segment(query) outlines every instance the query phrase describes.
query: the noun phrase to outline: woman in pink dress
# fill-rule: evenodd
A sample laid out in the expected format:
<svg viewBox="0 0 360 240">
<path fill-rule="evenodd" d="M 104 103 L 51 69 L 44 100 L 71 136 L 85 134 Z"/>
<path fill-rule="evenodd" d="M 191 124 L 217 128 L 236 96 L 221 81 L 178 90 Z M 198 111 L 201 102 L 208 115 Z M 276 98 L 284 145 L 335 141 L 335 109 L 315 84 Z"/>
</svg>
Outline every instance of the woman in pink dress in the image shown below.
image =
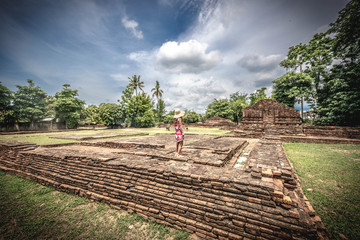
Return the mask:
<svg viewBox="0 0 360 240">
<path fill-rule="evenodd" d="M 184 138 L 183 126 L 182 117 L 186 114 L 179 109 L 177 109 L 175 110 L 174 121 L 175 132 L 176 146 L 176 151 L 175 155 L 178 157 L 182 157 L 180 154 L 182 149 Z"/>
</svg>

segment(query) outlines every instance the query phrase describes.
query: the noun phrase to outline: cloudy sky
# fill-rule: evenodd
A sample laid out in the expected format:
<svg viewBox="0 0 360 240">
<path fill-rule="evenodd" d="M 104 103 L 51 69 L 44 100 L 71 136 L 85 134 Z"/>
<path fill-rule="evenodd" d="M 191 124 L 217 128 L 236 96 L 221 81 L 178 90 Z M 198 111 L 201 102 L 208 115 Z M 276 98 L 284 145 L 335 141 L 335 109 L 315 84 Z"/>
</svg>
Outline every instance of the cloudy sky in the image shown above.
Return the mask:
<svg viewBox="0 0 360 240">
<path fill-rule="evenodd" d="M 290 46 L 308 42 L 315 33 L 326 31 L 330 23 L 335 21 L 339 12 L 349 0 L 229 0 L 225 1 L 207 0 L 53 0 L 0 0 L 0 81 L 11 90 L 17 90 L 16 85 L 27 85 L 26 79 L 33 79 L 38 86 L 51 95 L 61 90 L 64 83 L 71 83 L 71 88 L 79 90 L 79 98 L 85 100 L 87 104 L 116 103 L 128 82 L 128 77 L 139 74 L 146 85 L 144 89 L 148 94 L 155 85 L 155 80 L 159 81 L 168 110 L 178 108 L 205 112 L 207 105 L 215 99 L 225 98 L 238 91 L 242 93 L 251 93 L 262 87 L 267 87 L 270 95 L 272 81 L 284 73 L 284 69 L 279 67 L 279 63 L 285 56 Z"/>
</svg>

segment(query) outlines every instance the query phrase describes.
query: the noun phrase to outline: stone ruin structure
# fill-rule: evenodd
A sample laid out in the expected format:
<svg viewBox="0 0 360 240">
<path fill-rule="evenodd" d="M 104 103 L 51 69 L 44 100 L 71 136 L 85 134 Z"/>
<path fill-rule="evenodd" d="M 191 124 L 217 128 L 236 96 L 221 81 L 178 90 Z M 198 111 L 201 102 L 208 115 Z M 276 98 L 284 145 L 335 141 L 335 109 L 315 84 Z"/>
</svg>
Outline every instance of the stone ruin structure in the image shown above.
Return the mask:
<svg viewBox="0 0 360 240">
<path fill-rule="evenodd" d="M 254 104 L 243 109 L 243 119 L 238 128 L 233 131 L 236 136 L 255 138 L 259 138 L 270 132 L 279 134 L 283 142 L 295 142 L 330 143 L 340 143 L 347 144 L 351 143 L 355 144 L 359 144 L 360 134 L 360 128 L 356 127 L 321 126 L 304 125 L 301 123 L 300 112 L 293 108 L 287 106 L 272 99 L 263 99 Z"/>
<path fill-rule="evenodd" d="M 293 108 L 287 106 L 272 99 L 262 99 L 255 104 L 244 108 L 243 113 L 243 118 L 240 127 L 245 133 L 250 133 L 254 135 L 254 137 L 259 137 L 263 135 L 265 131 L 270 129 L 280 134 L 297 134 L 302 133 L 300 113 L 299 111 Z"/>
<path fill-rule="evenodd" d="M 209 118 L 204 121 L 201 125 L 201 126 L 208 127 L 219 127 L 220 129 L 224 129 L 229 130 L 227 129 L 232 129 L 236 128 L 237 124 L 236 123 L 231 121 L 231 120 L 216 116 L 215 117 Z"/>
<path fill-rule="evenodd" d="M 328 232 L 302 192 L 298 178 L 282 147 L 279 136 L 267 135 L 256 143 L 244 165 L 239 168 L 233 167 L 249 143 L 246 139 L 237 137 L 198 135 L 185 135 L 184 158 L 175 158 L 173 134 L 158 135 L 104 140 L 86 141 L 74 143 L 43 146 L 22 142 L 0 141 L 0 169 L 53 187 L 57 189 L 107 203 L 115 208 L 137 213 L 143 217 L 167 225 L 193 233 L 204 239 L 329 239 Z"/>
</svg>

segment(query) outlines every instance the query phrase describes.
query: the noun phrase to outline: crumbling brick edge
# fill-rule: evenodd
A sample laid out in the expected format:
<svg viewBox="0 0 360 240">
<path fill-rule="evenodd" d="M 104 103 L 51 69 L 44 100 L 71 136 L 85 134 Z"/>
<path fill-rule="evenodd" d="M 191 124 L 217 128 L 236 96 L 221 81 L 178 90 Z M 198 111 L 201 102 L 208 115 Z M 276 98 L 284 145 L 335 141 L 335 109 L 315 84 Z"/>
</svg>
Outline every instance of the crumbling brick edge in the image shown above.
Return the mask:
<svg viewBox="0 0 360 240">
<path fill-rule="evenodd" d="M 326 229 L 306 198 L 301 192 L 300 184 L 296 185 L 296 199 L 293 199 L 295 189 L 288 189 L 284 186 L 280 192 L 277 184 L 284 178 L 290 177 L 287 171 L 261 172 L 261 179 L 253 178 L 249 172 L 237 169 L 227 169 L 215 167 L 195 166 L 184 163 L 168 164 L 155 160 L 147 160 L 141 163 L 136 163 L 129 161 L 109 162 L 89 157 L 66 156 L 46 154 L 46 152 L 37 152 L 38 147 L 33 145 L 1 143 L 0 142 L 0 169 L 60 190 L 75 194 L 106 203 L 117 209 L 122 209 L 139 214 L 146 219 L 156 220 L 156 222 L 193 233 L 204 239 L 329 239 L 330 237 Z"/>
</svg>

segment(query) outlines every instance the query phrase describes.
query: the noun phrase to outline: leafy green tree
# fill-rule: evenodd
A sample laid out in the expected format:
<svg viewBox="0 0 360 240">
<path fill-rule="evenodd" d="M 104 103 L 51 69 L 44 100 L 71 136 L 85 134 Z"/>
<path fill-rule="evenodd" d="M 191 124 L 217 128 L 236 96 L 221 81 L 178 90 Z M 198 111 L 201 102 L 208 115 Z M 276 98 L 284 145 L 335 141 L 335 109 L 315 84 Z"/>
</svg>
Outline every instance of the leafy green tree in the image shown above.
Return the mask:
<svg viewBox="0 0 360 240">
<path fill-rule="evenodd" d="M 170 123 L 170 124 L 174 122 L 174 118 L 175 110 L 172 111 L 171 111 L 166 115 L 164 117 L 164 123 Z"/>
<path fill-rule="evenodd" d="M 156 108 L 157 109 L 153 110 L 158 122 L 163 122 L 164 117 L 166 113 L 165 107 L 165 102 L 161 99 L 159 99 L 157 103 Z"/>
<path fill-rule="evenodd" d="M 294 86 L 294 83 L 290 80 L 292 79 L 290 74 L 289 73 L 280 77 L 273 81 L 273 88 L 272 97 L 277 101 L 286 105 L 293 108 L 296 101 L 296 97 L 291 94 L 291 90 Z"/>
<path fill-rule="evenodd" d="M 54 96 L 47 96 L 46 103 L 47 101 L 47 105 L 46 107 L 47 109 L 45 115 L 46 117 L 50 117 L 54 118 L 56 114 L 55 112 L 54 105 L 55 100 Z"/>
<path fill-rule="evenodd" d="M 296 71 L 298 68 L 299 70 L 299 72 L 303 72 L 303 66 L 307 59 L 307 55 L 306 57 L 307 51 L 307 46 L 301 43 L 299 45 L 293 46 L 290 47 L 287 56 L 287 58 L 283 60 L 280 64 L 280 66 L 284 67 L 284 68 Z"/>
<path fill-rule="evenodd" d="M 307 73 L 290 71 L 281 77 L 273 81 L 274 85 L 273 96 L 276 100 L 285 104 L 289 106 L 293 107 L 296 99 L 301 101 L 301 112 L 303 115 L 303 99 L 308 97 L 312 91 L 312 79 Z"/>
<path fill-rule="evenodd" d="M 215 99 L 213 102 L 208 105 L 205 115 L 206 115 L 206 118 L 210 118 L 216 116 L 229 119 L 232 121 L 234 121 L 234 111 L 231 107 L 231 105 L 228 99 L 224 99 L 220 100 Z"/>
<path fill-rule="evenodd" d="M 54 110 L 55 108 L 56 117 L 60 119 L 60 121 L 65 122 L 66 128 L 75 128 L 79 122 L 80 120 L 81 113 L 84 108 L 83 106 L 85 102 L 77 98 L 78 94 L 78 92 L 79 91 L 70 89 L 70 84 L 65 84 L 63 85 L 63 89 L 61 92 L 57 92 L 55 95 Z"/>
<path fill-rule="evenodd" d="M 337 125 L 358 126 L 360 117 L 360 66 L 359 62 L 360 52 L 360 2 L 356 0 L 352 0 L 347 4 L 345 8 L 340 11 L 337 19 L 334 23 L 330 24 L 331 27 L 327 33 L 333 37 L 334 44 L 332 49 L 334 57 L 338 60 L 332 67 L 331 72 L 327 78 L 323 82 L 321 90 L 318 95 L 318 105 L 315 110 L 319 116 L 315 123 L 323 125 Z"/>
<path fill-rule="evenodd" d="M 232 110 L 233 108 L 234 115 L 234 119 L 236 123 L 239 123 L 242 119 L 242 113 L 244 108 L 248 105 L 247 102 L 247 98 L 248 100 L 247 94 L 243 93 L 241 94 L 238 92 L 235 93 L 230 95 L 230 103 Z"/>
<path fill-rule="evenodd" d="M 34 122 L 44 118 L 45 114 L 47 110 L 47 94 L 39 87 L 34 84 L 33 80 L 27 79 L 28 86 L 17 86 L 18 90 L 14 94 L 14 110 L 16 119 L 20 121 L 31 122 L 31 130 L 34 126 Z"/>
<path fill-rule="evenodd" d="M 198 114 L 196 112 L 192 111 L 185 111 L 185 114 L 183 118 L 184 119 L 184 123 L 195 123 L 199 122 L 200 119 Z"/>
<path fill-rule="evenodd" d="M 256 92 L 255 93 L 251 93 L 249 99 L 250 97 L 250 105 L 252 105 L 256 104 L 259 100 L 263 99 L 267 99 L 266 92 L 265 94 L 266 89 L 264 86 L 263 88 L 256 90 Z"/>
<path fill-rule="evenodd" d="M 136 94 L 137 96 L 138 94 L 137 90 L 138 88 L 143 92 L 144 82 L 140 80 L 140 75 L 136 76 L 137 75 L 133 75 L 130 79 L 130 77 L 127 78 L 130 80 L 130 84 L 133 89 L 135 90 Z"/>
<path fill-rule="evenodd" d="M 13 92 L 10 90 L 5 86 L 0 83 L 0 123 L 8 124 L 14 121 L 14 113 L 13 108 L 11 104 L 13 100 Z"/>
<path fill-rule="evenodd" d="M 89 105 L 91 106 L 86 107 L 83 113 L 84 117 L 86 122 L 91 122 L 93 124 L 100 124 L 102 123 L 102 119 L 100 115 L 100 106 L 93 105 Z"/>
<path fill-rule="evenodd" d="M 120 125 L 124 122 L 125 118 L 124 116 L 124 112 L 120 105 L 113 103 L 101 103 L 98 108 L 98 115 L 100 120 L 105 126 L 112 127 L 112 128 Z"/>
<path fill-rule="evenodd" d="M 332 73 L 330 78 L 326 80 L 322 91 L 319 95 L 319 104 L 316 109 L 316 113 L 320 116 L 316 119 L 316 123 L 322 125 L 354 126 L 359 126 L 360 112 L 360 81 L 359 83 L 360 75 L 360 67 L 357 68 L 357 71 L 345 72 L 341 65 L 337 65 L 332 69 Z"/>
<path fill-rule="evenodd" d="M 335 22 L 330 24 L 330 28 L 327 33 L 335 35 L 334 40 L 334 46 L 333 50 L 336 57 L 341 59 L 343 64 L 349 63 L 350 65 L 359 63 L 360 51 L 360 13 L 360 2 L 357 0 L 352 0 L 338 13 L 340 14 Z"/>
<path fill-rule="evenodd" d="M 304 72 L 308 73 L 311 78 L 313 78 L 314 92 L 314 97 L 315 99 L 317 94 L 323 82 L 323 79 L 328 77 L 329 72 L 333 59 L 333 53 L 332 49 L 333 45 L 333 39 L 329 37 L 324 33 L 316 33 L 310 41 L 306 46 L 306 68 Z"/>
<path fill-rule="evenodd" d="M 150 97 L 144 93 L 134 96 L 129 104 L 127 111 L 128 115 L 127 116 L 131 121 L 131 126 L 136 127 L 147 127 L 154 126 L 155 124 L 155 119 L 154 114 L 152 110 L 152 102 Z"/>
<path fill-rule="evenodd" d="M 124 113 L 124 121 L 129 125 L 136 127 L 149 127 L 155 125 L 155 120 L 154 113 L 152 109 L 153 105 L 150 96 L 144 93 L 133 96 L 134 89 L 132 84 L 130 82 L 125 89 L 121 97 L 121 102 L 119 99 L 119 103 Z"/>
</svg>

